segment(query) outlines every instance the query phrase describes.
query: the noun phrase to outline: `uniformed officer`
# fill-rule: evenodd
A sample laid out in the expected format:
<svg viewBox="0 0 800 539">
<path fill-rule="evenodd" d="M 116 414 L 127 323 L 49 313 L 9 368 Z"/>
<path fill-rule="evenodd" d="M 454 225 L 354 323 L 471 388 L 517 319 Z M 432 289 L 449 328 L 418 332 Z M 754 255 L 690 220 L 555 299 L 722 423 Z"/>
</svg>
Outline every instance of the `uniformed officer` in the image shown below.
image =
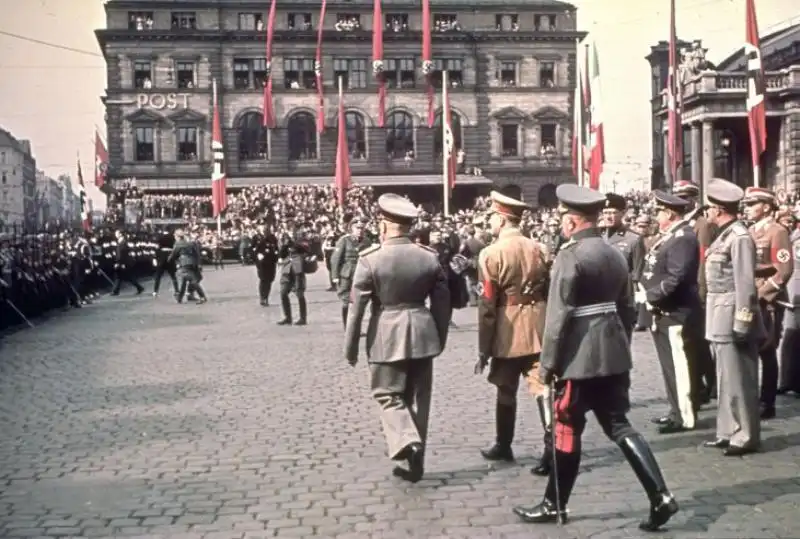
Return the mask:
<svg viewBox="0 0 800 539">
<path fill-rule="evenodd" d="M 721 231 L 706 251 L 707 261 L 705 267 L 707 288 L 706 337 L 711 344 L 716 361 L 718 388 L 717 434 L 714 440 L 707 442 L 704 446 L 723 449 L 726 456 L 737 456 L 756 451 L 760 442 L 759 397 L 758 390 L 758 342 L 763 336 L 755 282 L 755 245 L 746 226 L 737 219 L 738 206 L 745 192 L 733 183 L 720 179 L 713 179 L 707 184 L 706 193 L 708 204 L 706 214 L 710 223 L 719 227 Z"/>
<path fill-rule="evenodd" d="M 767 335 L 760 351 L 762 373 L 761 386 L 761 419 L 770 419 L 775 417 L 775 404 L 779 376 L 777 354 L 778 340 L 780 336 L 782 322 L 781 318 L 782 310 L 778 302 L 785 302 L 787 298 L 786 285 L 793 273 L 793 264 L 789 234 L 785 227 L 776 222 L 773 214 L 777 207 L 774 192 L 765 188 L 747 187 L 743 201 L 745 206 L 744 212 L 748 220 L 755 224 L 749 228 L 755 242 L 757 263 L 755 277 L 762 317 L 766 327 Z"/>
<path fill-rule="evenodd" d="M 555 190 L 560 203 L 562 229 L 568 240 L 561 248 L 554 262 L 547 307 L 545 333 L 538 376 L 542 385 L 554 384 L 556 397 L 554 405 L 556 426 L 554 436 L 556 466 L 551 470 L 543 501 L 534 507 L 516 507 L 513 512 L 527 522 L 546 523 L 566 520 L 566 508 L 578 474 L 581 456 L 581 440 L 588 412 L 593 411 L 606 435 L 620 447 L 645 490 L 650 502 L 650 515 L 639 525 L 642 530 L 653 531 L 665 524 L 679 508 L 668 489 L 649 445 L 631 425 L 626 416 L 630 407 L 629 392 L 632 363 L 628 330 L 636 317 L 631 296 L 628 263 L 618 249 L 606 243 L 595 224 L 606 200 L 601 193 L 572 184 L 562 184 Z"/>
<path fill-rule="evenodd" d="M 652 222 L 650 215 L 646 213 L 641 213 L 635 220 L 635 230 L 642 238 L 644 246 L 645 255 L 658 238 L 657 234 L 653 231 Z M 634 331 L 644 331 L 650 328 L 652 324 L 652 315 L 647 309 L 646 304 L 642 303 L 636 303 L 638 314 L 637 320 Z"/>
<path fill-rule="evenodd" d="M 196 304 L 204 304 L 207 300 L 206 296 L 200 282 L 202 278 L 200 270 L 200 263 L 201 257 L 199 245 L 186 235 L 184 231 L 179 229 L 175 233 L 175 244 L 169 258 L 169 263 L 175 263 L 178 269 L 177 273 L 180 281 L 180 287 L 175 301 L 182 304 L 184 295 L 189 288 L 200 297 Z"/>
<path fill-rule="evenodd" d="M 796 395 L 800 397 L 800 208 L 792 214 L 790 240 L 792 245 L 793 261 L 793 271 L 791 279 L 787 286 L 787 303 L 784 313 L 783 335 L 781 345 L 779 392 L 793 391 Z"/>
<path fill-rule="evenodd" d="M 703 206 L 698 204 L 699 190 L 697 185 L 684 180 L 674 183 L 672 191 L 673 195 L 680 197 L 689 203 L 684 218 L 692 228 L 698 241 L 700 252 L 700 259 L 698 279 L 698 290 L 701 302 L 701 309 L 705 306 L 706 294 L 705 253 L 718 232 L 717 228 L 706 219 Z M 687 341 L 687 354 L 692 357 L 690 362 L 694 368 L 690 374 L 695 380 L 694 385 L 700 393 L 698 397 L 702 403 L 708 402 L 716 392 L 716 370 L 711 356 L 709 344 L 704 337 L 705 333 L 704 328 L 698 327 Z M 705 323 L 705 316 L 701 316 L 698 321 L 699 325 Z"/>
<path fill-rule="evenodd" d="M 605 227 L 604 235 L 608 242 L 618 248 L 627 259 L 633 291 L 639 281 L 644 264 L 645 250 L 643 237 L 630 229 L 624 223 L 624 215 L 627 205 L 626 198 L 615 193 L 606 193 L 606 205 L 602 214 Z"/>
<path fill-rule="evenodd" d="M 162 230 L 158 237 L 156 251 L 153 261 L 156 270 L 153 285 L 153 297 L 157 297 L 160 289 L 160 283 L 165 271 L 168 275 L 173 287 L 173 293 L 176 298 L 179 291 L 179 285 L 176 276 L 176 270 L 174 262 L 168 262 L 175 244 L 175 236 L 167 230 Z"/>
<path fill-rule="evenodd" d="M 295 228 L 291 232 L 284 236 L 278 253 L 279 259 L 278 263 L 281 269 L 280 288 L 280 295 L 283 317 L 277 325 L 292 325 L 292 313 L 289 295 L 293 290 L 297 298 L 298 302 L 299 317 L 294 323 L 299 326 L 307 325 L 307 305 L 305 296 L 306 284 L 306 277 L 304 269 L 305 258 L 309 253 L 309 244 L 301 229 Z"/>
<path fill-rule="evenodd" d="M 395 467 L 393 474 L 407 481 L 416 482 L 422 478 L 431 398 L 433 366 L 432 361 L 445 347 L 451 310 L 446 278 L 433 249 L 412 242 L 408 234 L 417 215 L 417 208 L 410 202 L 396 194 L 383 194 L 377 202 L 380 213 L 380 244 L 361 251 L 353 278 L 352 299 L 345 330 L 344 354 L 349 364 L 354 366 L 358 359 L 362 320 L 368 303 L 373 304 L 367 328 L 366 348 L 370 370 L 372 395 L 381 407 L 381 419 L 390 459 L 398 461 L 407 460 L 409 469 Z M 424 306 L 427 298 L 430 307 Z"/>
<path fill-rule="evenodd" d="M 135 260 L 130 243 L 122 230 L 115 231 L 116 241 L 114 259 L 114 266 L 115 277 L 114 284 L 110 295 L 115 296 L 119 295 L 122 282 L 127 282 L 133 285 L 137 291 L 137 295 L 140 295 L 144 290 L 137 280 L 133 271 L 133 267 Z"/>
<path fill-rule="evenodd" d="M 702 316 L 698 291 L 697 278 L 700 251 L 697 239 L 691 227 L 682 217 L 688 204 L 685 200 L 661 191 L 653 191 L 657 213 L 656 220 L 662 233 L 646 256 L 645 267 L 637 293 L 637 302 L 646 303 L 653 316 L 651 331 L 664 378 L 670 410 L 668 415 L 654 420 L 662 434 L 695 429 L 698 392 L 694 384 L 692 358 L 686 354 L 686 344 L 688 337 L 698 326 L 698 317 Z"/>
<path fill-rule="evenodd" d="M 340 238 L 335 247 L 331 259 L 330 274 L 331 280 L 337 288 L 337 294 L 342 302 L 341 310 L 342 324 L 346 325 L 353 275 L 357 265 L 360 251 L 369 247 L 371 243 L 365 238 L 364 229 L 364 223 L 358 219 L 353 219 L 350 223 L 350 233 Z"/>
<path fill-rule="evenodd" d="M 496 441 L 490 448 L 480 451 L 486 460 L 513 461 L 512 445 L 515 433 L 517 409 L 517 394 L 521 378 L 533 373 L 541 351 L 548 284 L 548 268 L 545 251 L 540 243 L 523 235 L 519 228 L 522 214 L 528 207 L 525 203 L 492 190 L 489 226 L 496 241 L 482 250 L 479 258 L 478 269 L 479 290 L 478 325 L 479 359 L 475 370 L 481 373 L 490 362 L 488 381 L 497 387 L 495 413 Z M 544 458 L 534 473 L 545 474 L 549 472 L 549 459 Z M 544 410 L 543 390 L 539 387 L 534 393 L 540 409 Z"/>
<path fill-rule="evenodd" d="M 257 273 L 258 283 L 258 290 L 261 306 L 268 306 L 270 291 L 276 275 L 276 266 L 278 258 L 278 238 L 269 230 L 265 224 L 259 224 L 255 235 L 252 239 L 251 248 L 254 256 Z"/>
</svg>

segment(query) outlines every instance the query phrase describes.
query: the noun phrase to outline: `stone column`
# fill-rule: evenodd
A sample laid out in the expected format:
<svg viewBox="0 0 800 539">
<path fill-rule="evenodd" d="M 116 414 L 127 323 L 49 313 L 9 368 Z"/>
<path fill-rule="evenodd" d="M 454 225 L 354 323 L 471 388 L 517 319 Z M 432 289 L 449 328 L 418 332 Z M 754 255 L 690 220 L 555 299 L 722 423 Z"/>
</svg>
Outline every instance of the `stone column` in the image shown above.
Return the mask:
<svg viewBox="0 0 800 539">
<path fill-rule="evenodd" d="M 703 142 L 701 132 L 701 126 L 698 122 L 691 125 L 691 150 L 690 154 L 691 164 L 691 182 L 700 187 L 703 181 L 702 166 L 702 160 Z"/>
<path fill-rule="evenodd" d="M 705 120 L 702 124 L 702 181 L 700 185 L 700 189 L 701 197 L 704 197 L 706 184 L 714 177 L 714 127 L 713 122 L 709 120 Z"/>
</svg>

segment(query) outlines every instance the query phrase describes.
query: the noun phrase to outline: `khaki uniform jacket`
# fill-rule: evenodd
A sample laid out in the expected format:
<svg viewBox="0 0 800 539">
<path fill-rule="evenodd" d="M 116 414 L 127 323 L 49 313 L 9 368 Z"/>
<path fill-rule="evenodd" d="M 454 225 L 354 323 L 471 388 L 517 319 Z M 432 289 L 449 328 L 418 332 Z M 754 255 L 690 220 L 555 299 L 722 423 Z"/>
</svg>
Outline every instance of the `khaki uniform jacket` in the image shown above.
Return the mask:
<svg viewBox="0 0 800 539">
<path fill-rule="evenodd" d="M 516 358 L 540 353 L 544 331 L 544 322 L 549 273 L 545 257 L 545 251 L 538 242 L 524 236 L 518 228 L 502 230 L 497 241 L 485 248 L 480 254 L 478 268 L 478 291 L 480 296 L 478 310 L 479 353 L 494 358 Z"/>
<path fill-rule="evenodd" d="M 707 251 L 718 232 L 717 227 L 709 222 L 702 214 L 702 209 L 698 208 L 689 214 L 687 221 L 692 228 L 697 238 L 700 249 L 700 264 L 698 278 L 698 289 L 701 300 L 705 302 L 707 290 L 705 264 Z"/>
<path fill-rule="evenodd" d="M 370 363 L 385 363 L 434 357 L 442 352 L 446 343 L 451 313 L 450 295 L 445 274 L 439 263 L 436 251 L 412 242 L 407 236 L 386 239 L 382 244 L 372 246 L 361 252 L 353 278 L 350 307 L 345 330 L 344 354 L 349 361 L 357 360 L 362 321 L 368 304 L 372 304 L 366 339 L 367 354 Z M 424 305 L 429 299 L 429 306 Z"/>
<path fill-rule="evenodd" d="M 706 252 L 705 271 L 705 281 L 707 285 L 706 308 L 706 339 L 711 342 L 723 343 L 732 342 L 739 336 L 746 336 L 755 343 L 765 335 L 761 320 L 754 277 L 756 265 L 756 248 L 746 226 L 738 220 L 724 228 Z"/>
<path fill-rule="evenodd" d="M 756 246 L 756 264 L 755 279 L 759 300 L 771 303 L 784 297 L 786 285 L 791 277 L 793 270 L 793 262 L 788 230 L 777 222 L 770 216 L 751 226 L 750 231 Z"/>
</svg>

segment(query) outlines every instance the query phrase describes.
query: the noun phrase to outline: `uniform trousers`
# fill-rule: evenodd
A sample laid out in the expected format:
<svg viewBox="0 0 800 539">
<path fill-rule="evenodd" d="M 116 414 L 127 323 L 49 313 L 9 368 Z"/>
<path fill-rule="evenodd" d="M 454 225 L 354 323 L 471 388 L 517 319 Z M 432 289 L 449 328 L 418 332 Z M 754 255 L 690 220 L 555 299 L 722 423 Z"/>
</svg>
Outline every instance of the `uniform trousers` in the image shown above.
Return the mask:
<svg viewBox="0 0 800 539">
<path fill-rule="evenodd" d="M 539 354 L 535 354 L 513 358 L 492 358 L 488 378 L 489 382 L 497 387 L 496 408 L 496 441 L 499 446 L 506 448 L 511 446 L 514 441 L 517 411 L 517 396 L 521 377 L 536 376 Z M 545 431 L 545 450 L 549 445 L 549 434 L 545 424 L 541 425 Z M 530 391 L 538 395 L 543 394 L 543 387 Z M 538 382 L 534 381 L 534 385 L 538 385 Z"/>
<path fill-rule="evenodd" d="M 260 300 L 264 301 L 268 300 L 275 277 L 276 273 L 276 269 L 275 262 L 265 261 L 257 261 L 256 265 L 258 281 L 258 291 Z"/>
<path fill-rule="evenodd" d="M 762 318 L 766 327 L 767 337 L 759 352 L 761 363 L 761 388 L 760 401 L 766 407 L 774 407 L 777 395 L 779 371 L 778 360 L 778 340 L 782 332 L 782 326 L 783 310 L 778 307 L 761 302 L 760 306 Z"/>
<path fill-rule="evenodd" d="M 800 393 L 800 306 L 794 310 L 788 310 L 784 311 L 783 323 L 783 331 L 780 348 L 780 368 L 779 385 L 780 389 L 785 390 L 794 391 Z"/>
<path fill-rule="evenodd" d="M 758 386 L 758 351 L 756 343 L 712 342 L 711 345 L 716 365 L 718 388 L 717 439 L 728 440 L 732 446 L 756 449 L 760 442 L 760 416 Z"/>
<path fill-rule="evenodd" d="M 297 297 L 298 302 L 299 316 L 301 320 L 305 321 L 307 317 L 307 306 L 305 297 L 306 283 L 306 275 L 302 272 L 298 272 L 290 268 L 289 270 L 285 269 L 281 275 L 280 284 L 280 296 L 283 313 L 286 319 L 292 319 L 291 305 L 289 295 L 293 291 Z"/>
<path fill-rule="evenodd" d="M 137 280 L 132 270 L 124 267 L 121 267 L 116 269 L 114 282 L 111 294 L 116 295 L 120 293 L 122 283 L 126 282 L 132 285 L 140 292 L 144 289 Z"/>
<path fill-rule="evenodd" d="M 420 443 L 424 447 L 427 440 L 433 376 L 433 358 L 420 358 L 384 363 L 370 363 L 371 392 L 373 397 L 380 406 L 380 416 L 389 456 L 393 460 L 403 458 L 405 448 L 411 443 Z"/>
<path fill-rule="evenodd" d="M 176 275 L 176 270 L 173 263 L 165 261 L 158 261 L 154 277 L 153 290 L 154 293 L 158 293 L 160 289 L 160 283 L 164 273 L 167 273 L 173 286 L 173 292 L 177 294 L 179 289 L 179 284 Z"/>
<path fill-rule="evenodd" d="M 701 307 L 695 315 L 686 324 L 684 330 L 684 338 L 687 357 L 689 358 L 690 374 L 692 378 L 693 400 L 697 405 L 704 399 L 711 395 L 717 384 L 716 379 L 716 368 L 713 361 L 709 342 L 705 338 L 705 309 Z"/>
<path fill-rule="evenodd" d="M 681 312 L 654 315 L 654 321 L 651 331 L 665 383 L 666 394 L 670 407 L 669 418 L 674 422 L 688 429 L 694 429 L 696 421 L 695 402 L 694 397 L 698 394 L 693 384 L 697 380 L 692 375 L 695 366 L 691 364 L 692 358 L 687 352 L 687 334 L 692 331 L 690 327 L 695 321 L 695 317 L 687 310 Z"/>
</svg>

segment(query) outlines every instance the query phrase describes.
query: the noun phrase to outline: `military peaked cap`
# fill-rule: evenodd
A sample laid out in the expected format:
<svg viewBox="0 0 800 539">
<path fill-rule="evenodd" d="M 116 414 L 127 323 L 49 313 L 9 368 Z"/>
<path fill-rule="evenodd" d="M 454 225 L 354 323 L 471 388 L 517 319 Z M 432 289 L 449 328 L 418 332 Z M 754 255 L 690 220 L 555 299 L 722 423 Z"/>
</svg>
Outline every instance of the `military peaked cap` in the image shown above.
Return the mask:
<svg viewBox="0 0 800 539">
<path fill-rule="evenodd" d="M 493 213 L 497 213 L 509 217 L 516 218 L 520 218 L 525 210 L 529 208 L 528 205 L 521 201 L 496 191 L 491 191 L 490 196 L 492 203 L 490 210 Z"/>
<path fill-rule="evenodd" d="M 743 199 L 745 192 L 738 185 L 726 180 L 717 178 L 713 178 L 708 183 L 706 187 L 706 196 L 709 203 L 724 206 L 737 205 Z"/>
<path fill-rule="evenodd" d="M 410 225 L 418 217 L 419 212 L 416 206 L 408 200 L 394 193 L 385 193 L 379 197 L 377 203 L 382 216 L 386 220 L 400 224 L 405 224 Z"/>
<path fill-rule="evenodd" d="M 605 207 L 610 208 L 621 211 L 625 210 L 627 206 L 627 202 L 624 197 L 615 193 L 606 193 L 606 198 Z"/>
<path fill-rule="evenodd" d="M 682 213 L 686 210 L 689 205 L 688 201 L 679 197 L 660 190 L 655 190 L 653 193 L 655 204 L 657 209 L 666 209 Z"/>
<path fill-rule="evenodd" d="M 556 189 L 556 196 L 560 203 L 560 209 L 562 213 L 575 213 L 583 215 L 590 215 L 599 213 L 606 204 L 607 198 L 601 193 L 592 189 L 574 184 L 561 184 Z"/>
<path fill-rule="evenodd" d="M 775 205 L 776 203 L 776 197 L 774 191 L 765 188 L 755 187 L 748 187 L 745 191 L 743 201 L 746 203 L 750 203 L 763 202 Z"/>
<path fill-rule="evenodd" d="M 672 194 L 681 197 L 695 197 L 699 196 L 699 187 L 693 183 L 685 180 L 682 180 L 675 182 L 672 188 Z"/>
</svg>

